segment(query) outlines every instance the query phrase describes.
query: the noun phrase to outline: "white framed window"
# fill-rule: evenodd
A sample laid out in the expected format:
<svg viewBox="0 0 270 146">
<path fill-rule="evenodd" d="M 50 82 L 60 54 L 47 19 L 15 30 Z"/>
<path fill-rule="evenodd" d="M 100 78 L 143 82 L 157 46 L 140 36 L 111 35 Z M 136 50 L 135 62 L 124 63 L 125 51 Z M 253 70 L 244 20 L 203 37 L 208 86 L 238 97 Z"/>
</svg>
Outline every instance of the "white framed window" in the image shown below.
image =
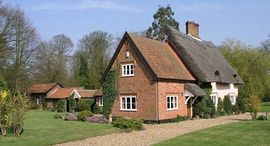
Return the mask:
<svg viewBox="0 0 270 146">
<path fill-rule="evenodd" d="M 218 102 L 218 95 L 216 93 L 212 93 L 210 96 L 213 101 L 214 105 L 217 106 Z"/>
<path fill-rule="evenodd" d="M 120 99 L 120 104 L 121 110 L 134 111 L 138 110 L 137 109 L 137 103 L 136 96 L 121 96 Z"/>
<path fill-rule="evenodd" d="M 171 110 L 178 109 L 178 96 L 176 95 L 169 95 L 166 97 L 167 103 L 167 110 Z"/>
<path fill-rule="evenodd" d="M 36 105 L 40 105 L 40 97 L 36 97 Z"/>
<path fill-rule="evenodd" d="M 99 97 L 99 106 L 103 106 L 103 97 Z"/>
<path fill-rule="evenodd" d="M 233 105 L 235 104 L 235 97 L 234 93 L 230 93 L 229 96 L 232 106 Z"/>
<path fill-rule="evenodd" d="M 123 64 L 122 67 L 122 76 L 134 76 L 134 64 L 130 63 L 132 64 Z"/>
</svg>

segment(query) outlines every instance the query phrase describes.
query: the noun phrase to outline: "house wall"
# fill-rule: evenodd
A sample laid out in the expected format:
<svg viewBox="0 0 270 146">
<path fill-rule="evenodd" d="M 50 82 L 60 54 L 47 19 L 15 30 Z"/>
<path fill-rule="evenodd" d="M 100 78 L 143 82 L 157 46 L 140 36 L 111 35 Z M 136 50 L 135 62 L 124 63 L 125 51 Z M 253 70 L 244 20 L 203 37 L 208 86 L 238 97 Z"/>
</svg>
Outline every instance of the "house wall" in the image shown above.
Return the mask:
<svg viewBox="0 0 270 146">
<path fill-rule="evenodd" d="M 126 40 L 122 46 L 118 55 L 117 58 L 113 64 L 112 68 L 117 69 L 118 67 L 119 87 L 119 96 L 117 96 L 112 109 L 112 115 L 115 116 L 119 116 L 137 118 L 147 120 L 157 120 L 157 115 L 156 111 L 157 107 L 157 98 L 156 100 L 157 95 L 156 92 L 157 86 L 156 82 L 152 80 L 152 77 L 146 67 L 131 47 L 127 41 Z M 125 96 L 131 95 L 135 95 L 137 99 L 137 111 L 122 111 L 120 108 L 120 97 L 127 95 Z M 122 77 L 121 63 L 122 64 L 124 63 L 134 63 L 134 76 L 130 77 Z M 126 57 L 126 52 L 128 51 L 129 53 L 129 57 Z"/>
<path fill-rule="evenodd" d="M 219 97 L 223 100 L 225 96 L 231 93 L 234 93 L 235 97 L 239 96 L 238 95 L 238 86 L 234 84 L 222 84 L 214 82 L 211 83 L 212 89 L 212 93 L 216 93 L 218 94 L 218 98 Z"/>
<path fill-rule="evenodd" d="M 176 118 L 178 114 L 179 115 L 184 116 L 188 114 L 187 105 L 185 104 L 184 89 L 184 84 L 182 83 L 161 82 L 158 82 L 158 91 L 159 109 L 158 108 L 159 116 L 159 120 L 162 120 Z M 178 109 L 172 110 L 167 110 L 167 95 L 177 95 L 178 97 Z"/>
</svg>

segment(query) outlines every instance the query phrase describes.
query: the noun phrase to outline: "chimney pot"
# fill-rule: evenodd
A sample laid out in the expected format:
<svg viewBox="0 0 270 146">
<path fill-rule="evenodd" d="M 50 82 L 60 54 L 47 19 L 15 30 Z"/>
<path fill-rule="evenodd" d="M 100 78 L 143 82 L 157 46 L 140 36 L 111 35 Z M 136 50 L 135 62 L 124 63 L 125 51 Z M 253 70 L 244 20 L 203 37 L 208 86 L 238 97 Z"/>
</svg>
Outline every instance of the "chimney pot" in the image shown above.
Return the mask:
<svg viewBox="0 0 270 146">
<path fill-rule="evenodd" d="M 199 34 L 199 24 L 194 22 L 195 21 L 187 21 L 186 24 L 186 34 L 190 35 L 199 39 L 200 39 Z"/>
</svg>

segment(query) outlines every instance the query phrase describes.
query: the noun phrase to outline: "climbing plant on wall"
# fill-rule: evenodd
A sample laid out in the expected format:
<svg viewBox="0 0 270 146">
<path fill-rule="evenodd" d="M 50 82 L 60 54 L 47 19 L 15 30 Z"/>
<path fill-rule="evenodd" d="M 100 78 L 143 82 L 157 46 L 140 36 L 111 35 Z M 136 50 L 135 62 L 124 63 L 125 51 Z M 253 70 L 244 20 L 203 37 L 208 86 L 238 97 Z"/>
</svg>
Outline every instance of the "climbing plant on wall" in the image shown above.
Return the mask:
<svg viewBox="0 0 270 146">
<path fill-rule="evenodd" d="M 103 115 L 107 117 L 111 114 L 112 110 L 112 108 L 115 98 L 116 97 L 118 92 L 117 83 L 117 71 L 115 70 L 110 70 L 106 77 L 105 82 L 103 86 Z"/>
</svg>

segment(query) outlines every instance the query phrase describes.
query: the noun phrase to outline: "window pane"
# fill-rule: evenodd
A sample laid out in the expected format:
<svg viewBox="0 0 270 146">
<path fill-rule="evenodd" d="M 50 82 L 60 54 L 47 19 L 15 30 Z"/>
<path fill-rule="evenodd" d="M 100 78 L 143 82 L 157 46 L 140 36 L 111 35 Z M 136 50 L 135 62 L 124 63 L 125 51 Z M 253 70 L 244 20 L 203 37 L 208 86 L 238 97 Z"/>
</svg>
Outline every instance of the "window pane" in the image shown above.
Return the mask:
<svg viewBox="0 0 270 146">
<path fill-rule="evenodd" d="M 136 98 L 134 97 L 132 97 L 132 109 L 136 109 Z"/>
<path fill-rule="evenodd" d="M 130 68 L 130 74 L 134 75 L 132 74 L 134 74 L 133 69 L 133 65 L 131 65 Z"/>
<path fill-rule="evenodd" d="M 170 97 L 167 97 L 167 109 L 171 108 L 170 107 Z"/>
<path fill-rule="evenodd" d="M 175 98 L 175 104 L 174 108 L 177 108 L 177 97 L 175 95 L 174 100 Z"/>
<path fill-rule="evenodd" d="M 128 97 L 126 98 L 127 102 L 127 109 L 131 109 L 131 104 L 130 97 Z"/>
<path fill-rule="evenodd" d="M 126 74 L 129 75 L 130 70 L 129 67 L 131 66 L 127 65 L 127 70 L 126 68 L 127 72 Z"/>
<path fill-rule="evenodd" d="M 126 75 L 126 67 L 127 66 L 123 65 L 123 75 Z"/>
<path fill-rule="evenodd" d="M 122 97 L 122 109 L 126 109 L 126 106 L 125 97 Z"/>
</svg>

